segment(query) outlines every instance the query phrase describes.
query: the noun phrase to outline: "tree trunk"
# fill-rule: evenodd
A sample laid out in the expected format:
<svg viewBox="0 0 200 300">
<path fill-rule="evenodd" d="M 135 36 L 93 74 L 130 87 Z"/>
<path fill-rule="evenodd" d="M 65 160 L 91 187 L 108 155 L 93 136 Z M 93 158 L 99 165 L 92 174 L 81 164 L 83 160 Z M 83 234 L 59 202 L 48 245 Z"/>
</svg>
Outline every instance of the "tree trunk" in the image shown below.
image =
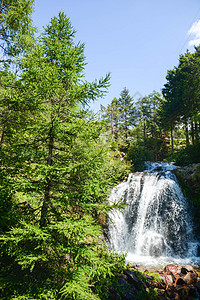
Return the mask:
<svg viewBox="0 0 200 300">
<path fill-rule="evenodd" d="M 190 142 L 189 144 L 189 137 L 188 124 L 186 120 L 185 122 L 185 130 L 186 142 L 186 146 L 189 146 Z"/>
<path fill-rule="evenodd" d="M 51 182 L 51 178 L 49 174 L 49 177 L 46 178 L 46 183 L 44 197 L 43 203 L 41 211 L 40 226 L 41 227 L 45 227 L 47 224 L 47 214 L 50 203 L 50 198 Z M 49 149 L 47 161 L 47 165 L 52 166 L 53 164 L 53 150 L 54 146 L 53 129 L 53 124 L 52 122 L 52 127 L 50 128 L 49 137 Z"/>
<path fill-rule="evenodd" d="M 2 131 L 0 142 L 0 151 L 1 149 L 4 141 L 4 137 L 7 125 L 8 121 L 9 112 L 7 112 L 5 120 Z"/>
<path fill-rule="evenodd" d="M 172 125 L 170 129 L 171 137 L 171 148 L 173 154 L 174 151 L 174 145 L 173 132 L 173 128 Z"/>
<path fill-rule="evenodd" d="M 146 138 L 146 123 L 144 119 L 143 133 L 144 139 Z"/>
<path fill-rule="evenodd" d="M 195 121 L 195 142 L 198 143 L 199 141 L 199 130 L 197 121 Z"/>
<path fill-rule="evenodd" d="M 50 178 L 47 178 L 46 181 L 45 193 L 42 207 L 41 211 L 40 226 L 41 227 L 45 227 L 47 224 L 47 213 L 50 201 L 50 194 L 51 182 Z"/>
<path fill-rule="evenodd" d="M 114 136 L 114 128 L 113 115 L 113 107 L 111 110 L 111 128 L 112 136 Z"/>
<path fill-rule="evenodd" d="M 157 162 L 158 160 L 158 151 L 157 140 L 157 136 L 155 136 L 155 156 Z"/>
<path fill-rule="evenodd" d="M 192 144 L 193 146 L 195 142 L 194 137 L 194 124 L 192 120 L 191 123 L 191 136 L 192 140 Z"/>
</svg>

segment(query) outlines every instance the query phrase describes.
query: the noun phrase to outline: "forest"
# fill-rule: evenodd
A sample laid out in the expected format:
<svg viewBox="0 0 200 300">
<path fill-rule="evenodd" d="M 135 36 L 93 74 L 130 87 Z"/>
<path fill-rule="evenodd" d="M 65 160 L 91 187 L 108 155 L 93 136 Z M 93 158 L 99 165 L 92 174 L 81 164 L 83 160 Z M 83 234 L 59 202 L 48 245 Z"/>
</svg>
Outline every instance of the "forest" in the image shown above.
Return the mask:
<svg viewBox="0 0 200 300">
<path fill-rule="evenodd" d="M 91 112 L 88 105 L 95 100 L 104 97 L 110 85 L 110 73 L 90 83 L 84 79 L 86 60 L 84 54 L 84 44 L 75 42 L 75 31 L 68 17 L 62 12 L 52 18 L 39 37 L 32 23 L 34 0 L 0 0 L 0 68 L 0 216 L 0 271 L 0 299 L 106 299 L 108 286 L 115 280 L 115 276 L 126 267 L 125 256 L 114 253 L 107 247 L 102 234 L 102 227 L 106 225 L 108 212 L 114 208 L 120 208 L 121 204 L 109 205 L 108 198 L 111 188 L 121 181 L 125 180 L 130 172 L 144 170 L 144 161 L 174 161 L 181 166 L 200 162 L 200 100 L 200 47 L 195 48 L 194 53 L 188 52 L 180 56 L 178 66 L 167 72 L 165 84 L 161 94 L 155 91 L 148 95 L 135 101 L 126 86 L 107 107 L 102 107 L 98 113 Z"/>
</svg>

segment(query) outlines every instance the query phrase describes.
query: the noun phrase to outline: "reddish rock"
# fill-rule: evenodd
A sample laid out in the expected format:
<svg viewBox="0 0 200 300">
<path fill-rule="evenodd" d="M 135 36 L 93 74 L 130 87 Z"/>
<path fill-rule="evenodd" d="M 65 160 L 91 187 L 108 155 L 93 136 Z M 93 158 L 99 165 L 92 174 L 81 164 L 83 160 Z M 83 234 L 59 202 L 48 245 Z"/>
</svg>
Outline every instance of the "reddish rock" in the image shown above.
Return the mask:
<svg viewBox="0 0 200 300">
<path fill-rule="evenodd" d="M 170 264 L 166 266 L 165 265 L 164 272 L 164 273 L 169 274 L 171 274 L 171 272 L 174 276 L 175 277 L 181 273 L 181 267 L 173 265 L 174 264 Z"/>
<path fill-rule="evenodd" d="M 164 281 L 167 287 L 170 286 L 172 286 L 174 282 L 174 278 L 173 275 L 163 275 L 165 276 L 161 277 Z"/>
<path fill-rule="evenodd" d="M 181 267 L 181 273 L 184 274 L 188 274 L 186 273 L 191 272 L 196 273 L 194 269 L 191 265 L 189 265 Z"/>
<path fill-rule="evenodd" d="M 187 284 L 195 284 L 197 281 L 197 273 L 195 272 L 189 271 L 191 272 L 189 272 L 181 278 L 184 280 Z"/>
</svg>

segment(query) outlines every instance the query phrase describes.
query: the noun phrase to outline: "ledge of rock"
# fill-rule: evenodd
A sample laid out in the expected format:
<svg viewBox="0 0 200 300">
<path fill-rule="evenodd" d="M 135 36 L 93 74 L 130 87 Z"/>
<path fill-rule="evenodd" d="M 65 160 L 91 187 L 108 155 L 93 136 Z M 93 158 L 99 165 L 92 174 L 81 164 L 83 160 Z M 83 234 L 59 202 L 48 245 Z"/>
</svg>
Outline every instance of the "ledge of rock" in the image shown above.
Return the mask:
<svg viewBox="0 0 200 300">
<path fill-rule="evenodd" d="M 185 193 L 187 197 L 192 198 L 196 196 L 198 197 L 200 194 L 200 163 L 196 164 L 194 164 L 184 167 L 179 168 L 174 170 L 174 172 L 178 179 L 182 188 Z M 199 206 L 200 204 L 200 198 L 199 200 Z"/>
<path fill-rule="evenodd" d="M 175 174 L 178 180 L 180 187 L 181 187 L 184 194 L 187 198 L 191 200 L 194 208 L 193 211 L 194 219 L 196 234 L 198 237 L 200 233 L 200 221 L 199 223 L 200 217 L 200 163 L 196 164 L 194 164 L 176 169 L 173 171 Z"/>
<path fill-rule="evenodd" d="M 134 300 L 145 299 L 156 299 L 160 300 L 169 299 L 191 300 L 200 299 L 200 282 L 198 279 L 198 275 L 192 266 L 177 266 L 169 264 L 161 271 L 157 271 L 153 273 L 158 275 L 153 277 L 146 269 L 143 273 L 139 270 L 142 269 L 135 266 L 129 269 L 125 270 L 118 276 L 117 282 L 114 286 L 109 287 L 107 293 L 108 299 L 119 300 L 126 300 L 130 299 Z"/>
</svg>

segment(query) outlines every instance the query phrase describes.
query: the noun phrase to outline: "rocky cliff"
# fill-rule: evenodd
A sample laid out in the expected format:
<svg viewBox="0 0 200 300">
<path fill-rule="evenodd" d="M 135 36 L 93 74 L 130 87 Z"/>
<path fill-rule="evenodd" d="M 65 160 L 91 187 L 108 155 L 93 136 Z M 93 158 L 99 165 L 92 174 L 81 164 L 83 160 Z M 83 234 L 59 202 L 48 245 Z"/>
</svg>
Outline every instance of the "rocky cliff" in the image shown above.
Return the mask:
<svg viewBox="0 0 200 300">
<path fill-rule="evenodd" d="M 197 232 L 199 235 L 200 231 L 200 163 L 196 164 L 194 164 L 184 167 L 179 168 L 175 170 L 174 171 L 185 196 L 191 201 L 191 205 L 193 206 L 194 216 L 194 220 L 196 227 Z"/>
</svg>

